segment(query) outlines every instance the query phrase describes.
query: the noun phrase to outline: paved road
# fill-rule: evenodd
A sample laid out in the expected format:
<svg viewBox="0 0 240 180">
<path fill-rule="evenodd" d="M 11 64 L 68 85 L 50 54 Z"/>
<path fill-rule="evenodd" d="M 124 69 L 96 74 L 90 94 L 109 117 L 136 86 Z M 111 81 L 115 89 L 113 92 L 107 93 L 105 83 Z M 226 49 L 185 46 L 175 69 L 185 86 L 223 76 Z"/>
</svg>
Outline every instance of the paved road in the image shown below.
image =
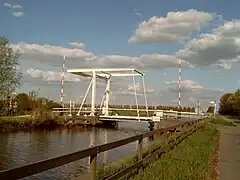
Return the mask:
<svg viewBox="0 0 240 180">
<path fill-rule="evenodd" d="M 222 126 L 218 126 L 219 129 L 221 133 L 220 140 L 220 147 L 219 164 L 220 176 L 220 180 L 239 180 L 240 178 L 240 127 L 232 127 Z"/>
</svg>

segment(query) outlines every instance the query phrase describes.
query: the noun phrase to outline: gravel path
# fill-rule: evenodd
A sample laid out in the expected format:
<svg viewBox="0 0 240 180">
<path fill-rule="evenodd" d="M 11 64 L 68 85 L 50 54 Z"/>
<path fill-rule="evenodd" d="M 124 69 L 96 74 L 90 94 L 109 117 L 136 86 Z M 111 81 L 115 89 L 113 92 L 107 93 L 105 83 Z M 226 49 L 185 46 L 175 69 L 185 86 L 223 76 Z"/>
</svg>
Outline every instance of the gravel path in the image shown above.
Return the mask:
<svg viewBox="0 0 240 180">
<path fill-rule="evenodd" d="M 221 133 L 220 140 L 220 147 L 219 162 L 220 180 L 239 180 L 240 178 L 240 127 L 232 127 L 222 126 L 218 126 L 219 129 Z"/>
</svg>

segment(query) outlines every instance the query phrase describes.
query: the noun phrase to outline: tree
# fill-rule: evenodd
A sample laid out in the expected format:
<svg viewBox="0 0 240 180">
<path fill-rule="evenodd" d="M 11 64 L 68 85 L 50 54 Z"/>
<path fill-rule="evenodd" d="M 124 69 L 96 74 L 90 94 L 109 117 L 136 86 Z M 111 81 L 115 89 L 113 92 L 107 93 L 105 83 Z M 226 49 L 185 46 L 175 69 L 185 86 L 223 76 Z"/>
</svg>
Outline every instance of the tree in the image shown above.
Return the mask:
<svg viewBox="0 0 240 180">
<path fill-rule="evenodd" d="M 233 112 L 233 115 L 236 116 L 240 116 L 240 89 L 238 89 L 235 93 L 235 94 L 230 97 L 230 104 L 232 108 Z"/>
<path fill-rule="evenodd" d="M 207 109 L 207 113 L 214 113 L 214 106 L 209 106 L 208 111 Z"/>
<path fill-rule="evenodd" d="M 224 115 L 239 116 L 240 116 L 240 89 L 238 89 L 235 93 L 231 94 L 233 93 L 227 93 L 222 96 L 220 100 L 220 106 L 219 113 Z"/>
<path fill-rule="evenodd" d="M 30 110 L 30 103 L 28 95 L 25 93 L 21 93 L 16 96 L 17 104 L 17 113 L 20 114 L 26 114 L 24 113 Z"/>
<path fill-rule="evenodd" d="M 195 112 L 195 107 L 191 107 L 191 112 Z"/>
<path fill-rule="evenodd" d="M 31 106 L 31 109 L 36 109 L 34 108 L 40 107 L 40 105 L 38 101 L 37 100 L 39 97 L 39 93 L 40 89 L 38 87 L 38 90 L 32 90 L 30 93 L 29 91 L 29 95 L 28 95 Z"/>
<path fill-rule="evenodd" d="M 231 104 L 230 100 L 231 102 L 231 98 L 233 94 L 231 93 L 227 93 L 223 95 L 220 100 L 219 109 L 219 113 L 223 115 L 226 115 L 232 112 L 232 108 Z"/>
<path fill-rule="evenodd" d="M 47 101 L 46 105 L 46 109 L 51 110 L 53 109 L 51 108 L 61 108 L 61 105 L 60 104 L 55 102 L 51 100 L 49 101 Z"/>
<path fill-rule="evenodd" d="M 14 91 L 16 87 L 20 84 L 20 81 L 22 77 L 22 75 L 19 71 L 18 73 L 17 66 L 19 65 L 18 61 L 19 53 L 18 51 L 14 51 L 14 49 L 9 45 L 9 41 L 4 37 L 0 37 L 0 98 L 3 99 L 7 97 L 8 95 L 9 94 Z"/>
</svg>

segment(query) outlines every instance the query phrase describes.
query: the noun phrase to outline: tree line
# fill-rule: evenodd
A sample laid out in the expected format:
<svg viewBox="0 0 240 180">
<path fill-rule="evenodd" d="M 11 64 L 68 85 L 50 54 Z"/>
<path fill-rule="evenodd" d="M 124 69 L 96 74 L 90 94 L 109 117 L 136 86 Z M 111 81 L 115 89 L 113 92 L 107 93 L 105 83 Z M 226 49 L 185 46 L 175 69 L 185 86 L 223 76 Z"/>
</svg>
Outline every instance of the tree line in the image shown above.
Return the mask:
<svg viewBox="0 0 240 180">
<path fill-rule="evenodd" d="M 12 94 L 14 95 L 10 96 L 3 100 L 0 100 L 0 116 L 20 115 L 25 115 L 30 114 L 36 110 L 39 109 L 44 109 L 47 111 L 51 111 L 53 107 L 54 108 L 59 108 L 62 106 L 58 103 L 43 97 L 39 97 L 37 91 L 32 91 L 27 94 L 27 93 Z"/>
<path fill-rule="evenodd" d="M 237 116 L 240 117 L 240 89 L 239 89 L 234 93 L 227 93 L 222 96 L 220 100 L 219 107 L 219 113 L 223 115 Z"/>
</svg>

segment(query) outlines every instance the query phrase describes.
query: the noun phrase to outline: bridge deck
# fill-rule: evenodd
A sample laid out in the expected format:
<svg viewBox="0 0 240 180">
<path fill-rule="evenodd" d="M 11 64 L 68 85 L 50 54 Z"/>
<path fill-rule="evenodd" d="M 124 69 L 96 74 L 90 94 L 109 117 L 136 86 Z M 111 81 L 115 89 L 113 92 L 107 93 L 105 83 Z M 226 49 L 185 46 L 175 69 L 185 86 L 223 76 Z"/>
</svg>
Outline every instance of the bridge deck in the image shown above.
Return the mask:
<svg viewBox="0 0 240 180">
<path fill-rule="evenodd" d="M 121 122 L 125 121 L 129 122 L 130 121 L 148 121 L 153 119 L 150 117 L 145 117 L 129 116 L 107 116 L 103 115 L 105 116 L 99 116 L 99 120 L 102 121 L 114 121 L 119 122 L 123 121 Z"/>
</svg>

